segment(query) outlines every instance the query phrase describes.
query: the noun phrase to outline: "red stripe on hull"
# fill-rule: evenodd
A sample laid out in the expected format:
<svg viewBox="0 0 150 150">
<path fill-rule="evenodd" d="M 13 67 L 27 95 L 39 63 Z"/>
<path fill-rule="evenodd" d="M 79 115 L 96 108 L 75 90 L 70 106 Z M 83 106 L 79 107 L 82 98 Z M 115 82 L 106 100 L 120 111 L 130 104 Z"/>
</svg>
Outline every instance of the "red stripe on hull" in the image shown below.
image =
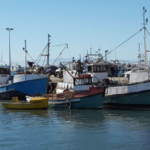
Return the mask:
<svg viewBox="0 0 150 150">
<path fill-rule="evenodd" d="M 84 93 L 84 91 L 81 91 L 81 93 L 75 93 L 73 94 L 73 98 L 77 98 L 89 96 L 96 94 L 104 93 L 104 89 L 99 89 L 96 87 L 90 87 L 90 92 Z"/>
</svg>

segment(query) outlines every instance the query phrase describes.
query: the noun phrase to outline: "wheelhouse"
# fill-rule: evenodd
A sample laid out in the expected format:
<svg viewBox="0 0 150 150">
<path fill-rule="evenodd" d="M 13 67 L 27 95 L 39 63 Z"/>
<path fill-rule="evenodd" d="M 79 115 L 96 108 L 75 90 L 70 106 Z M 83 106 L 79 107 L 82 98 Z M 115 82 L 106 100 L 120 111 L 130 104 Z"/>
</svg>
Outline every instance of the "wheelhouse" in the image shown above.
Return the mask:
<svg viewBox="0 0 150 150">
<path fill-rule="evenodd" d="M 10 73 L 10 68 L 0 68 L 0 74 L 2 74 L 9 75 Z"/>
<path fill-rule="evenodd" d="M 4 65 L 0 66 L 0 85 L 7 84 L 9 82 L 10 76 L 10 68 L 7 66 Z"/>
<path fill-rule="evenodd" d="M 108 79 L 108 65 L 106 63 L 102 62 L 98 63 L 94 63 L 90 64 L 87 65 L 87 72 L 89 75 L 90 73 L 92 77 L 92 81 L 95 85 L 98 81 L 102 81 L 101 82 L 105 79 Z"/>
<path fill-rule="evenodd" d="M 88 65 L 88 72 L 96 72 L 94 73 L 101 72 L 107 72 L 108 68 L 108 66 L 107 65 L 100 63 L 102 64 L 92 64 Z"/>
<path fill-rule="evenodd" d="M 92 83 L 92 79 L 91 75 L 81 75 L 77 77 L 74 77 L 74 85 L 91 85 Z"/>
</svg>

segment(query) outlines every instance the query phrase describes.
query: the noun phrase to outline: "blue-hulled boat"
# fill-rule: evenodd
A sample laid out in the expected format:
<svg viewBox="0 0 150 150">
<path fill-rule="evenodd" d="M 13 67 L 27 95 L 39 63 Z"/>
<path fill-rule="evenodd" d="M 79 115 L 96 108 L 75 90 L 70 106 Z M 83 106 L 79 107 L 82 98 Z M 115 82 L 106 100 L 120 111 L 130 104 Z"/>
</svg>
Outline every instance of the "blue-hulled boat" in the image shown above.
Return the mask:
<svg viewBox="0 0 150 150">
<path fill-rule="evenodd" d="M 48 79 L 47 75 L 41 74 L 20 74 L 14 75 L 12 79 L 10 80 L 11 75 L 10 74 L 10 70 L 9 66 L 3 65 L 1 65 L 0 68 L 0 99 L 5 100 L 10 100 L 12 97 L 17 96 L 18 96 L 19 99 L 25 99 L 25 96 L 28 95 L 45 94 L 46 94 L 47 90 L 47 85 Z"/>
</svg>

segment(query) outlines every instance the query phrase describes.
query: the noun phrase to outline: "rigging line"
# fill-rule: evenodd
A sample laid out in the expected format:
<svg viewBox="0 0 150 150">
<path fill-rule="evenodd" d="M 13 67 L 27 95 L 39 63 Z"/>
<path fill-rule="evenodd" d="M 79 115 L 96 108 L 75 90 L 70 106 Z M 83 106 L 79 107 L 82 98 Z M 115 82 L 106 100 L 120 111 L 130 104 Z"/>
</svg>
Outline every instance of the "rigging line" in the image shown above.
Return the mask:
<svg viewBox="0 0 150 150">
<path fill-rule="evenodd" d="M 148 28 L 145 28 L 147 32 L 149 35 L 150 37 L 150 34 L 147 29 Z"/>
<path fill-rule="evenodd" d="M 42 56 L 41 55 L 37 63 L 38 65 L 40 61 Z"/>
<path fill-rule="evenodd" d="M 67 67 L 66 67 L 61 63 L 60 63 L 60 67 L 61 65 L 68 73 L 72 78 L 75 78 L 71 75 L 70 71 L 69 73 Z"/>
<path fill-rule="evenodd" d="M 28 52 L 26 52 L 29 57 L 31 58 L 34 63 L 35 63 L 34 59 L 30 56 Z"/>
<path fill-rule="evenodd" d="M 63 44 L 55 45 L 51 45 L 50 47 L 59 46 L 66 45 L 67 43 Z"/>
<path fill-rule="evenodd" d="M 67 84 L 71 82 L 72 78 L 71 78 L 69 82 Z"/>
<path fill-rule="evenodd" d="M 61 58 L 63 58 L 64 55 L 66 51 L 65 51 L 61 54 Z"/>
<path fill-rule="evenodd" d="M 27 53 L 34 63 L 35 63 L 34 59 L 30 56 L 28 52 Z"/>
<path fill-rule="evenodd" d="M 104 59 L 102 58 L 106 57 L 106 55 L 107 55 L 118 48 L 119 47 L 125 43 L 137 34 L 141 31 L 142 31 L 143 28 L 141 29 L 134 34 L 129 38 L 123 42 L 115 48 L 109 52 L 100 59 Z"/>
<path fill-rule="evenodd" d="M 44 48 L 42 52 L 40 54 L 36 60 L 36 61 L 40 62 L 37 60 L 41 58 L 39 57 L 43 57 L 41 55 L 43 54 L 46 49 L 46 48 L 48 44 L 44 47 Z"/>
<path fill-rule="evenodd" d="M 38 65 L 41 60 L 42 56 L 40 54 L 39 61 L 38 59 L 37 63 Z M 44 53 L 44 52 L 43 51 L 43 53 Z"/>
<path fill-rule="evenodd" d="M 38 57 L 35 62 L 37 61 L 43 52 L 43 50 L 44 52 L 48 44 L 46 44 L 46 45 Z"/>
<path fill-rule="evenodd" d="M 37 65 L 40 61 L 42 56 L 42 54 L 39 55 L 39 59 L 37 63 Z M 44 53 L 45 52 L 46 48 L 45 46 L 45 49 L 41 52 Z M 44 56 L 44 55 L 43 54 L 43 56 Z"/>
<path fill-rule="evenodd" d="M 66 46 L 64 48 L 60 53 L 53 63 L 52 65 L 56 64 L 55 63 L 62 54 L 66 47 L 68 47 L 68 44 L 66 44 Z"/>
<path fill-rule="evenodd" d="M 37 65 L 41 59 L 42 55 L 41 57 L 42 54 L 40 54 L 36 60 Z M 43 51 L 43 53 L 44 53 L 44 52 Z"/>
</svg>

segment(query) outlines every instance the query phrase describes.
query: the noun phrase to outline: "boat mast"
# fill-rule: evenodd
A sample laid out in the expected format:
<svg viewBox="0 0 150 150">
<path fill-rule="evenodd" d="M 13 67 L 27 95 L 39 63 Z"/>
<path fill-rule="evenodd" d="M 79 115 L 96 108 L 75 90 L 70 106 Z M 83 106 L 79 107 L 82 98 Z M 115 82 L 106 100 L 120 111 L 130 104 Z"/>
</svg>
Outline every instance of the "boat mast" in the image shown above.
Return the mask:
<svg viewBox="0 0 150 150">
<path fill-rule="evenodd" d="M 146 24 L 145 21 L 145 16 L 146 10 L 144 6 L 143 9 L 143 21 L 144 35 L 144 43 L 145 57 L 145 72 L 147 69 L 147 57 L 146 44 L 146 32 L 145 34 L 146 27 L 145 26 L 148 21 L 147 17 L 146 20 Z"/>
<path fill-rule="evenodd" d="M 26 75 L 26 62 L 27 58 L 26 51 L 27 53 L 26 48 L 26 39 L 25 42 L 25 66 L 24 71 Z"/>
<path fill-rule="evenodd" d="M 26 63 L 27 65 L 26 61 L 27 57 L 26 52 L 27 54 L 26 45 L 26 39 L 25 41 L 25 47 L 23 47 L 23 49 L 25 53 L 25 61 L 24 72 L 26 75 Z"/>
<path fill-rule="evenodd" d="M 49 57 L 50 53 L 49 55 L 50 47 L 50 37 L 51 37 L 48 33 L 48 47 L 47 60 L 47 64 L 49 67 Z"/>
</svg>

